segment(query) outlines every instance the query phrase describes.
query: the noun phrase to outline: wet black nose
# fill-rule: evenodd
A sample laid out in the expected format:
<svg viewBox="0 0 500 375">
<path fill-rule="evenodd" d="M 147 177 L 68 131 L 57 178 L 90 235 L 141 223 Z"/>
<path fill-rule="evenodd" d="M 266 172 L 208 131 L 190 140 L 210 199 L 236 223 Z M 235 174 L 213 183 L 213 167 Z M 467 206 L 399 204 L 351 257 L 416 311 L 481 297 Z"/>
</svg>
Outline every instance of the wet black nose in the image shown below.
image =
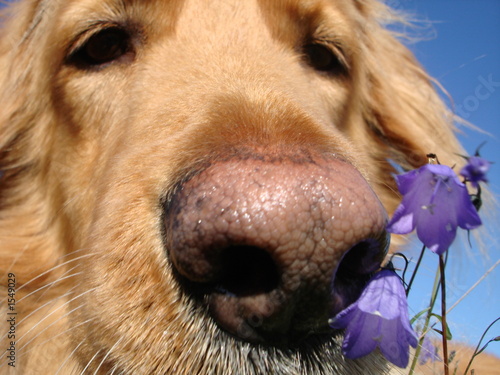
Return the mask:
<svg viewBox="0 0 500 375">
<path fill-rule="evenodd" d="M 387 251 L 388 239 L 385 229 L 387 215 L 379 200 L 358 171 L 349 164 L 332 157 L 303 155 L 299 153 L 278 158 L 263 155 L 219 161 L 213 164 L 183 184 L 172 199 L 167 211 L 165 224 L 169 239 L 168 250 L 176 270 L 196 290 L 205 295 L 212 316 L 221 327 L 232 334 L 252 342 L 280 342 L 294 340 L 310 333 L 328 330 L 327 320 L 356 299 L 370 274 L 378 268 Z"/>
</svg>

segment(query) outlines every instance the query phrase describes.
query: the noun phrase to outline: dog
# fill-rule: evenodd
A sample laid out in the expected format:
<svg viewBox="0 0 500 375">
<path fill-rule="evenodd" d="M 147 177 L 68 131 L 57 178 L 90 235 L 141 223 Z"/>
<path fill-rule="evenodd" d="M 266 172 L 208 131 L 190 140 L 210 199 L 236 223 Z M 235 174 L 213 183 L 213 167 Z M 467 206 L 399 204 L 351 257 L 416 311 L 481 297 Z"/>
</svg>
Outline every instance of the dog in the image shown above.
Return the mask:
<svg viewBox="0 0 500 375">
<path fill-rule="evenodd" d="M 10 302 L 1 306 L 3 316 L 14 322 L 1 332 L 4 351 L 1 357 L 0 373 L 49 374 L 383 374 L 392 371 L 378 352 L 357 360 L 345 359 L 341 352 L 342 333 L 329 328 L 327 319 L 356 300 L 369 275 L 403 242 L 393 238 L 391 246 L 384 226 L 400 200 L 392 174 L 419 167 L 427 162 L 426 153 L 436 153 L 443 164 L 460 165 L 462 150 L 454 135 L 454 116 L 441 101 L 430 78 L 407 49 L 384 25 L 403 21 L 385 5 L 373 0 L 64 0 L 21 0 L 4 9 L 0 47 L 1 80 L 0 143 L 0 267 L 2 294 Z"/>
</svg>

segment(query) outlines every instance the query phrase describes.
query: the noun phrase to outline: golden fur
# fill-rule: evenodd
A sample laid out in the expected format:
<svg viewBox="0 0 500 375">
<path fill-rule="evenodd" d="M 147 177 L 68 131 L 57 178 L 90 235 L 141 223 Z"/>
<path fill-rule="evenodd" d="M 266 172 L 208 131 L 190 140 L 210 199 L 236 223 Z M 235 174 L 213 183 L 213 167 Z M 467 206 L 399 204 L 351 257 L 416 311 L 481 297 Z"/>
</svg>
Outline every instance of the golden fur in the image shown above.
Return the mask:
<svg viewBox="0 0 500 375">
<path fill-rule="evenodd" d="M 180 291 L 164 252 L 161 230 L 161 198 L 200 164 L 239 146 L 290 147 L 301 145 L 340 155 L 359 169 L 391 213 L 400 200 L 391 175 L 394 163 L 407 170 L 424 164 L 427 152 L 437 153 L 443 164 L 460 164 L 460 148 L 453 135 L 452 116 L 442 104 L 430 80 L 409 51 L 382 26 L 399 20 L 383 5 L 371 0 L 255 0 L 250 1 L 145 0 L 24 0 L 12 5 L 4 14 L 0 45 L 0 171 L 0 267 L 2 299 L 7 293 L 3 286 L 8 273 L 16 275 L 16 369 L 6 366 L 6 355 L 0 355 L 0 373 L 45 374 L 95 373 L 134 374 L 189 374 L 318 373 L 365 374 L 382 373 L 384 366 L 376 355 L 357 361 L 347 361 L 329 346 L 322 355 L 257 348 L 229 339 Z M 119 59 L 96 69 L 83 68 L 68 57 L 95 31 L 118 24 L 134 35 L 132 50 Z M 348 74 L 331 77 L 304 64 L 299 47 L 306 39 L 334 39 L 346 62 Z M 311 119 L 317 125 L 304 129 L 301 124 Z M 2 350 L 9 345 L 2 329 Z M 6 305 L 1 306 L 2 320 L 6 315 Z"/>
</svg>

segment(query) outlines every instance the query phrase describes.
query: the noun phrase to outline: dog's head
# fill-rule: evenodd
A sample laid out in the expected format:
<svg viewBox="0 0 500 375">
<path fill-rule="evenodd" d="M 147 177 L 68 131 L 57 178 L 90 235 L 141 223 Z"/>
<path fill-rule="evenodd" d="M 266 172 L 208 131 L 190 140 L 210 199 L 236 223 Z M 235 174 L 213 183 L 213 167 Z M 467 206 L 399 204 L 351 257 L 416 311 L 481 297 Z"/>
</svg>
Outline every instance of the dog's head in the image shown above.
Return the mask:
<svg viewBox="0 0 500 375">
<path fill-rule="evenodd" d="M 0 116 L 2 238 L 6 238 L 1 255 L 31 295 L 18 307 L 31 314 L 26 332 L 33 353 L 46 343 L 50 330 L 62 330 L 54 339 L 63 349 L 65 364 L 118 373 L 233 374 L 282 373 L 362 373 L 367 366 L 379 373 L 385 365 L 375 356 L 357 361 L 345 361 L 339 350 L 340 333 L 328 327 L 327 320 L 357 298 L 368 277 L 382 262 L 388 246 L 385 222 L 399 200 L 391 175 L 396 164 L 406 169 L 422 165 L 428 152 L 438 153 L 442 162 L 450 162 L 459 148 L 452 134 L 449 116 L 414 57 L 380 24 L 396 20 L 383 5 L 370 1 L 343 0 L 229 1 L 176 0 L 169 1 L 67 0 L 24 1 L 16 7 L 1 46 L 3 111 Z"/>
</svg>

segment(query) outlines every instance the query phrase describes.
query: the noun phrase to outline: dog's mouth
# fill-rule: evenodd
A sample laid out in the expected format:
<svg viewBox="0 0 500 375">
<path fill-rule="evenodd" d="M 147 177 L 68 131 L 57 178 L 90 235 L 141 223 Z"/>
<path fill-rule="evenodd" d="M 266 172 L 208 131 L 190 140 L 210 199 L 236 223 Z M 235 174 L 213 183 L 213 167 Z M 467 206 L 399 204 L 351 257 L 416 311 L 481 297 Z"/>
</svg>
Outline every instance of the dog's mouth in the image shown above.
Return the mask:
<svg viewBox="0 0 500 375">
<path fill-rule="evenodd" d="M 296 348 L 321 345 L 332 340 L 338 333 L 328 326 L 328 320 L 357 299 L 370 276 L 379 266 L 387 250 L 389 239 L 385 230 L 386 214 L 377 198 L 356 170 L 344 162 L 308 154 L 307 161 L 283 157 L 279 162 L 269 162 L 262 158 L 231 159 L 215 163 L 181 184 L 172 196 L 165 208 L 166 248 L 183 291 L 226 332 L 239 340 L 254 344 L 284 348 Z"/>
</svg>

